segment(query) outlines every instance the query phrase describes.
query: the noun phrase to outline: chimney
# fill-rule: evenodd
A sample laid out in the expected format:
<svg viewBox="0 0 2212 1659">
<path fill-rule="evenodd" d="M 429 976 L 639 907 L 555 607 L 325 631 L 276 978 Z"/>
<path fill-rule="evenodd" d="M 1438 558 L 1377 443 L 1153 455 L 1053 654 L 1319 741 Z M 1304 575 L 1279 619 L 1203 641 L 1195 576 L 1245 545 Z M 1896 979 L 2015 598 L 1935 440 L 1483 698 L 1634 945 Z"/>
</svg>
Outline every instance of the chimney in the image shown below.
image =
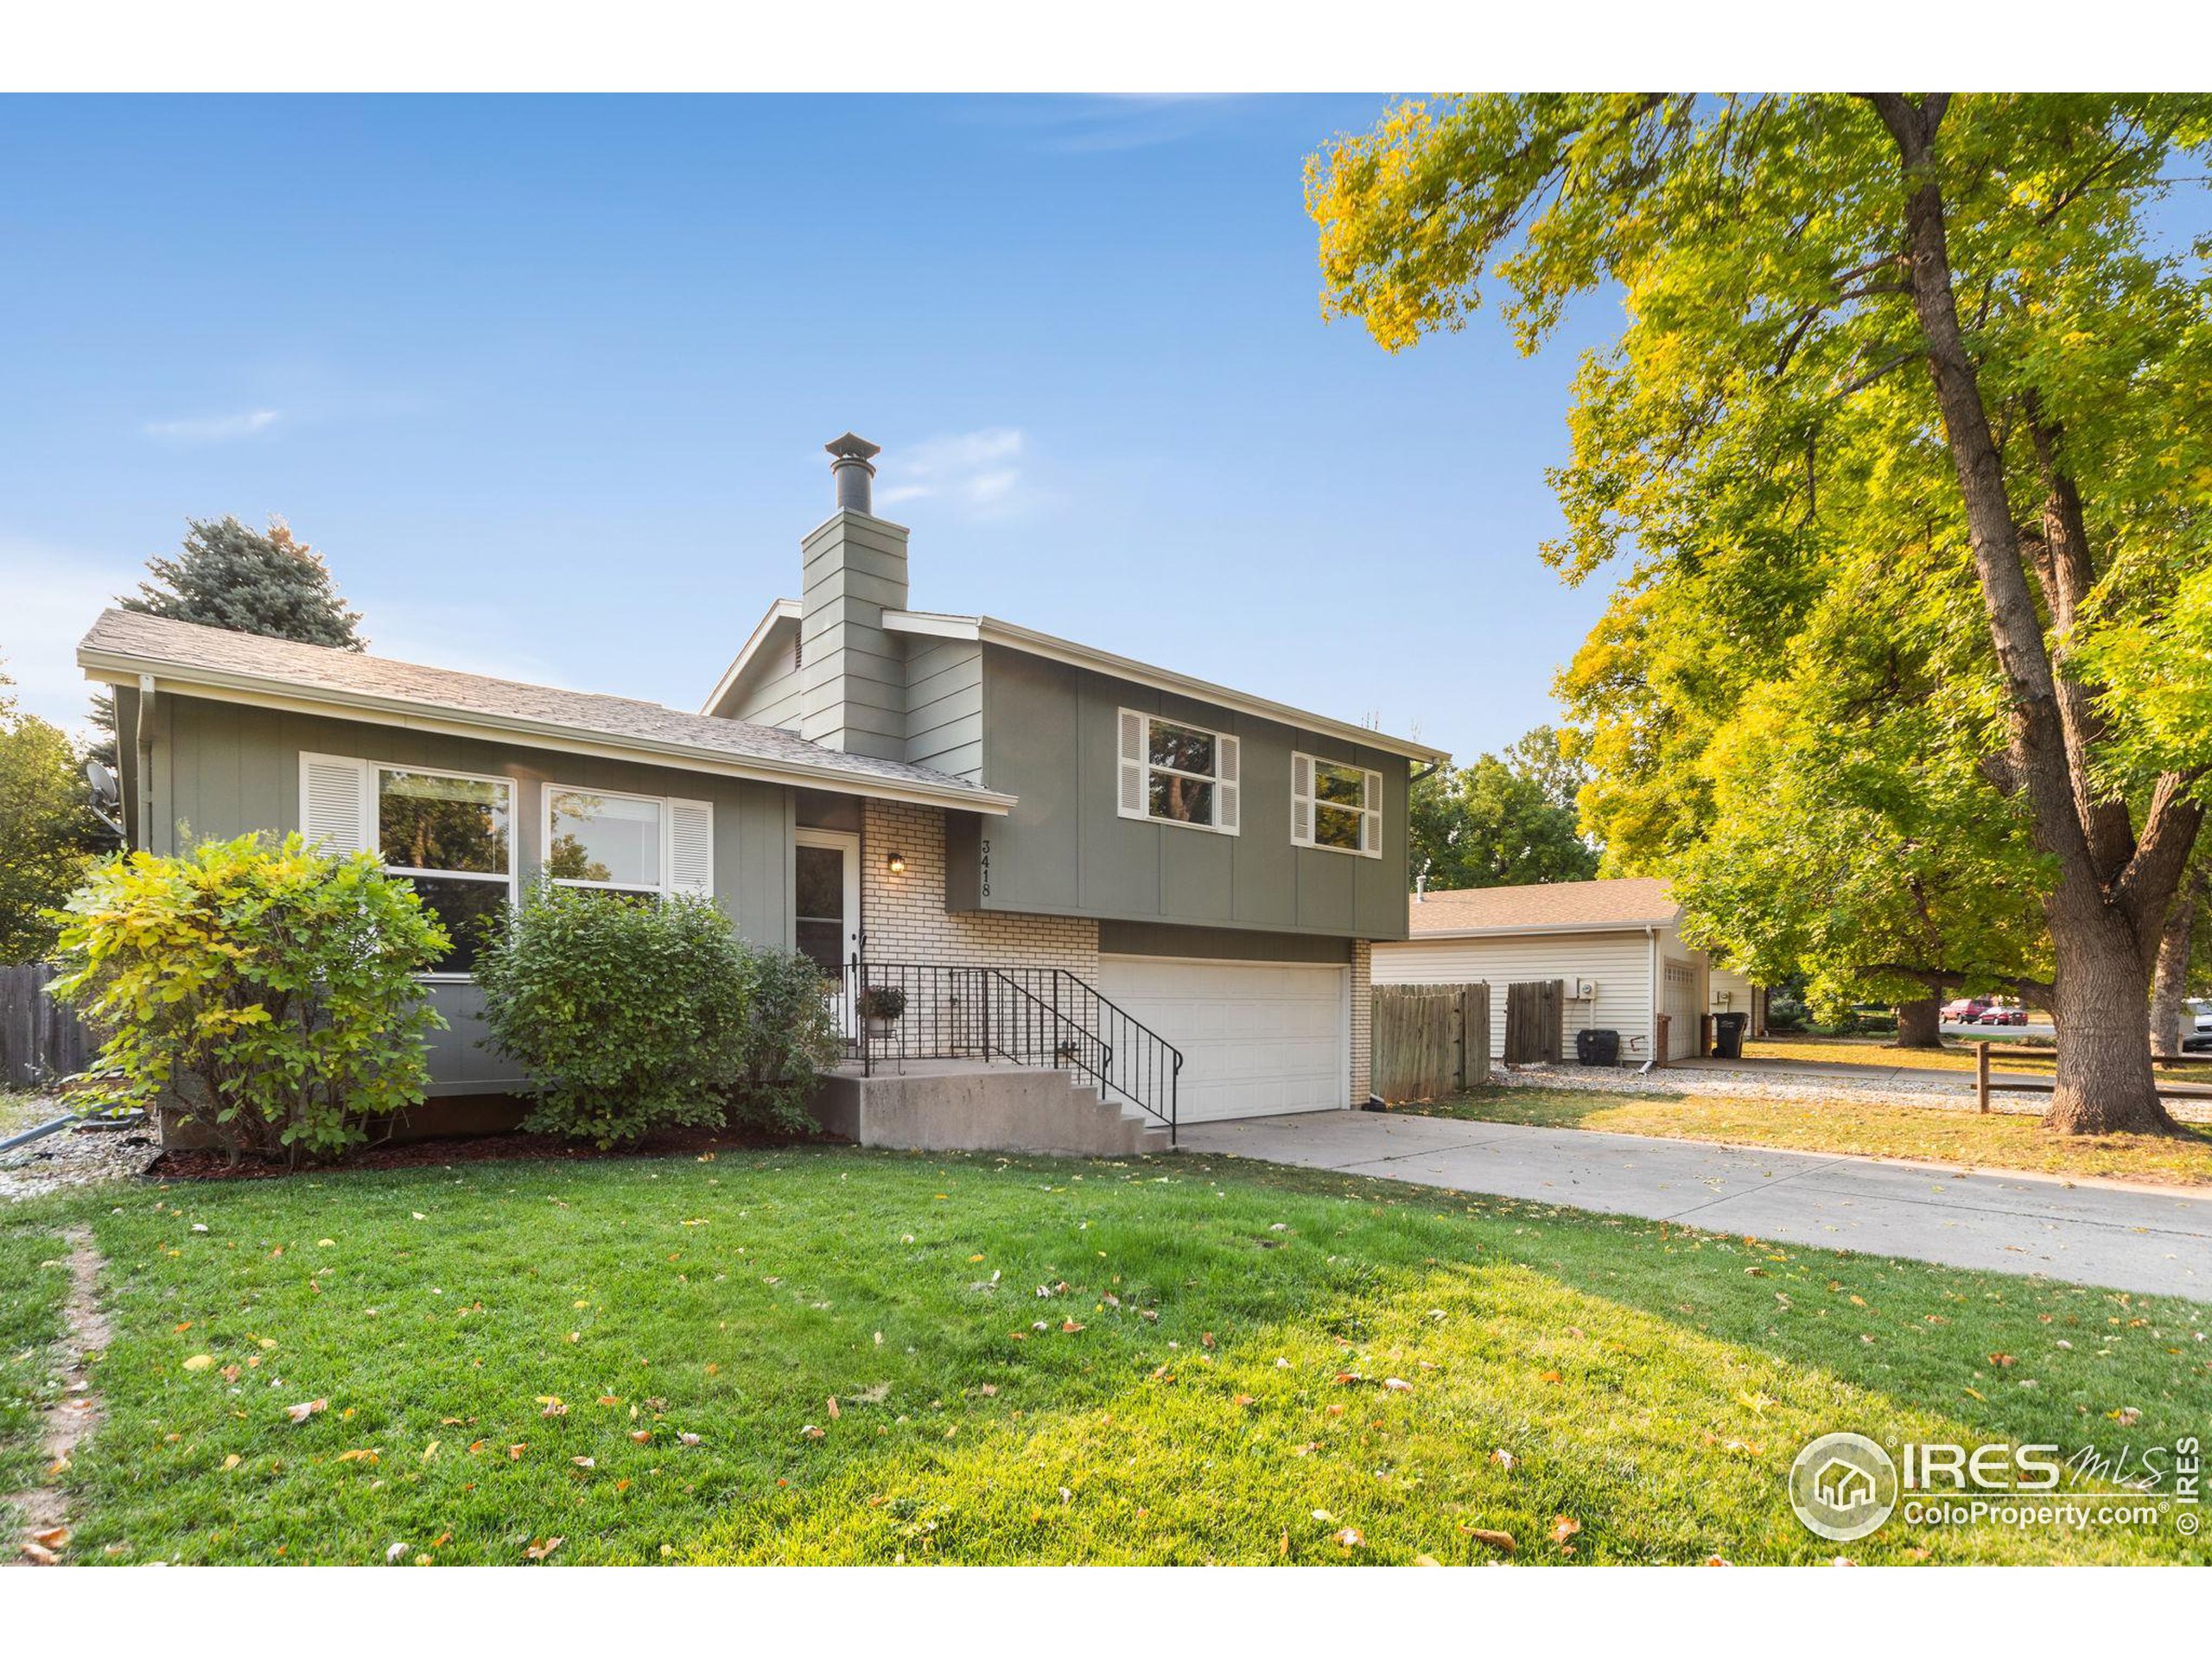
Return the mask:
<svg viewBox="0 0 2212 1659">
<path fill-rule="evenodd" d="M 829 444 L 836 505 L 831 516 L 803 540 L 800 733 L 806 739 L 842 752 L 892 760 L 906 759 L 905 641 L 882 627 L 883 612 L 907 607 L 907 530 L 873 516 L 871 487 L 879 447 L 849 432 Z"/>
</svg>

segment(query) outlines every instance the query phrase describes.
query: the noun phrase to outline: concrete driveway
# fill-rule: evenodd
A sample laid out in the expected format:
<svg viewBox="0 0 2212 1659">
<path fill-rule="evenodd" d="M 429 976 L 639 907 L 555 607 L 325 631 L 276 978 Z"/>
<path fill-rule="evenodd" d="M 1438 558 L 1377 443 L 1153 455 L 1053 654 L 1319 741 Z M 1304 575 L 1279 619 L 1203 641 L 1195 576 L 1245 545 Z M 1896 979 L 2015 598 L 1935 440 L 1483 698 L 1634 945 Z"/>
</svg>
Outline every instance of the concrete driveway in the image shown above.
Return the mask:
<svg viewBox="0 0 2212 1659">
<path fill-rule="evenodd" d="M 1403 1115 L 1344 1111 L 1195 1124 L 1180 1131 L 1185 1153 L 1218 1154 L 1682 1223 L 1704 1229 L 1990 1271 L 2026 1274 L 2212 1303 L 2212 1193 L 2063 1180 L 2024 1174 L 1954 1174 L 1936 1166 L 1829 1154 Z"/>
</svg>

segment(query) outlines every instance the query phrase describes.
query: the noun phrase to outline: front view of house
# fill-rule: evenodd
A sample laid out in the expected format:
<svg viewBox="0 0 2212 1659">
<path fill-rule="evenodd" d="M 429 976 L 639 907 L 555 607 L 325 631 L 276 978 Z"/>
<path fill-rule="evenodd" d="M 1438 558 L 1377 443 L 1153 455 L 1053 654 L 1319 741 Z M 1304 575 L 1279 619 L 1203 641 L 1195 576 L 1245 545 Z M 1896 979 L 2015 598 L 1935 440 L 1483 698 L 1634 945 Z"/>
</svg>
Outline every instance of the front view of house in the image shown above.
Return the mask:
<svg viewBox="0 0 2212 1659">
<path fill-rule="evenodd" d="M 1442 763 L 1441 752 L 991 619 L 910 608 L 906 530 L 872 514 L 873 446 L 849 435 L 830 445 L 837 511 L 802 541 L 802 597 L 774 601 L 696 714 L 115 611 L 102 614 L 79 649 L 87 677 L 113 687 L 130 844 L 167 854 L 202 838 L 296 830 L 334 848 L 372 850 L 449 924 L 492 912 L 534 878 L 635 894 L 709 893 L 750 941 L 805 951 L 843 988 L 900 982 L 951 1001 L 996 998 L 993 1020 L 1044 1033 L 1040 1053 L 1001 1042 L 999 1057 L 1078 1070 L 1127 1109 L 1191 1121 L 1341 1108 L 1365 1100 L 1370 944 L 1406 938 L 1407 792 L 1414 770 Z M 480 1037 L 466 943 L 429 977 L 448 1026 L 432 1057 L 435 1120 L 461 1127 L 524 1084 Z"/>
</svg>

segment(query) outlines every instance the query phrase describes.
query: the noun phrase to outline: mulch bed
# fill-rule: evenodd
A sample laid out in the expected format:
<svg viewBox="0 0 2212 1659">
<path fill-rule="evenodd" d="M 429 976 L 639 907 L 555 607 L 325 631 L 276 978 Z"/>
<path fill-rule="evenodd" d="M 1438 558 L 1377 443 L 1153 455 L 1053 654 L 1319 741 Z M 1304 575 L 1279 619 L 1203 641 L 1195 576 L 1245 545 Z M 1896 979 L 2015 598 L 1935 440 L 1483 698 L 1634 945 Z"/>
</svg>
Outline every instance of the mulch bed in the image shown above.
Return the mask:
<svg viewBox="0 0 2212 1659">
<path fill-rule="evenodd" d="M 268 1179 L 307 1173 L 448 1166 L 460 1164 L 533 1160 L 575 1160 L 696 1155 L 710 1152 L 771 1150 L 814 1145 L 842 1144 L 834 1137 L 695 1128 L 655 1134 L 633 1145 L 606 1151 L 554 1136 L 515 1131 L 474 1136 L 387 1142 L 356 1152 L 341 1164 L 302 1164 L 296 1168 L 249 1159 L 232 1166 L 226 1152 L 214 1148 L 168 1150 L 148 1166 L 143 1179 L 158 1182 Z"/>
</svg>

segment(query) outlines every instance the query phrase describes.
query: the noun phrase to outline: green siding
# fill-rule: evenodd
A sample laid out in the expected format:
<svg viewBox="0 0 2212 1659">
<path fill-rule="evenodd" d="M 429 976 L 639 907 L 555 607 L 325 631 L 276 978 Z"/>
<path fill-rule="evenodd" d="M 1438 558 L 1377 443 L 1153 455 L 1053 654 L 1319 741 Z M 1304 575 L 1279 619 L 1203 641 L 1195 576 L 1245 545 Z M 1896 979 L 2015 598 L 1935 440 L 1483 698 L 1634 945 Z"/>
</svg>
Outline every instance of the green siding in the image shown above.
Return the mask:
<svg viewBox="0 0 2212 1659">
<path fill-rule="evenodd" d="M 1110 919 L 1379 939 L 1406 937 L 1408 762 L 1401 756 L 1228 710 L 1014 651 L 989 646 L 983 651 L 983 782 L 1020 798 L 1011 815 L 949 842 L 948 901 L 957 907 L 1093 916 Z M 1241 834 L 1233 836 L 1118 817 L 1116 715 L 1122 707 L 1187 721 L 1239 737 Z M 1383 778 L 1383 856 L 1376 860 L 1292 845 L 1289 836 L 1290 756 L 1294 750 L 1375 770 Z M 988 845 L 988 892 L 977 868 Z"/>
<path fill-rule="evenodd" d="M 982 649 L 976 642 L 915 637 L 908 641 L 906 760 L 974 781 L 980 779 L 984 758 Z"/>
</svg>

